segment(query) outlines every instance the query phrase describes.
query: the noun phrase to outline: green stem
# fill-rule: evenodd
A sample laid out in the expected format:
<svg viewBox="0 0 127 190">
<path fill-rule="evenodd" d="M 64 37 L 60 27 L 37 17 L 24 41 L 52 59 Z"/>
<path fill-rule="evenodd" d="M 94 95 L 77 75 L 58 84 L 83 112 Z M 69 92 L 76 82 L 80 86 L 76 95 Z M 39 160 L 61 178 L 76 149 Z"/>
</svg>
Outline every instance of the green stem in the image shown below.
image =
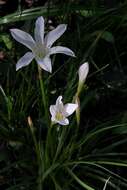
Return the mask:
<svg viewBox="0 0 127 190">
<path fill-rule="evenodd" d="M 37 155 L 38 165 L 38 177 L 37 182 L 38 186 L 38 190 L 42 190 L 43 189 L 42 178 L 42 173 L 43 175 L 42 170 L 42 163 L 41 150 L 40 143 L 38 143 Z"/>
<path fill-rule="evenodd" d="M 55 162 L 63 146 L 65 141 L 65 138 L 66 134 L 65 136 L 66 132 L 66 128 L 64 128 L 66 127 L 62 128 L 62 131 L 60 136 L 59 137 L 59 141 L 55 155 L 53 160 L 53 164 Z"/>
<path fill-rule="evenodd" d="M 42 99 L 44 107 L 46 122 L 47 120 L 47 126 L 49 124 L 49 120 L 48 109 L 46 98 L 44 86 L 44 82 L 43 82 L 41 70 L 39 66 L 38 64 L 38 71 L 40 84 Z"/>
<path fill-rule="evenodd" d="M 42 190 L 42 169 L 41 162 L 42 164 L 41 159 L 42 161 L 41 157 L 41 153 L 39 147 L 40 143 L 39 145 L 36 139 L 36 137 L 34 131 L 34 127 L 30 117 L 28 119 L 28 122 L 30 129 L 34 144 L 36 154 L 37 158 L 38 172 L 37 185 L 38 183 L 38 190 Z"/>
<path fill-rule="evenodd" d="M 73 102 L 78 104 L 78 108 L 76 110 L 76 117 L 77 127 L 78 125 L 77 130 L 79 128 L 80 122 L 80 101 L 78 91 L 77 89 L 77 92 L 73 98 Z"/>
<path fill-rule="evenodd" d="M 50 137 L 51 133 L 50 135 L 52 128 L 53 124 L 51 123 L 49 128 L 48 129 L 46 138 L 45 151 L 45 164 L 47 169 L 49 166 L 49 151 L 48 153 L 49 149 L 49 146 L 51 142 L 51 137 L 50 139 L 51 135 Z"/>
</svg>

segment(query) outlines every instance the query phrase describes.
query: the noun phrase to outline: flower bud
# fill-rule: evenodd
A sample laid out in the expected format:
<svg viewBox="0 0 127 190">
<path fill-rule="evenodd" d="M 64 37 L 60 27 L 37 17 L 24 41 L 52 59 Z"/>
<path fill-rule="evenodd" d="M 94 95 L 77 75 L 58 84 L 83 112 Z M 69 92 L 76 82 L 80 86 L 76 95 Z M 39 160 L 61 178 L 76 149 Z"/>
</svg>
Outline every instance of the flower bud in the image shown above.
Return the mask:
<svg viewBox="0 0 127 190">
<path fill-rule="evenodd" d="M 85 81 L 89 71 L 89 66 L 88 62 L 86 62 L 80 66 L 78 72 L 79 78 L 79 82 L 78 86 L 77 95 L 79 95 L 82 89 L 83 84 Z"/>
<path fill-rule="evenodd" d="M 84 83 L 88 74 L 89 70 L 89 66 L 88 62 L 86 62 L 80 66 L 79 69 L 78 73 L 79 75 L 79 83 Z"/>
</svg>

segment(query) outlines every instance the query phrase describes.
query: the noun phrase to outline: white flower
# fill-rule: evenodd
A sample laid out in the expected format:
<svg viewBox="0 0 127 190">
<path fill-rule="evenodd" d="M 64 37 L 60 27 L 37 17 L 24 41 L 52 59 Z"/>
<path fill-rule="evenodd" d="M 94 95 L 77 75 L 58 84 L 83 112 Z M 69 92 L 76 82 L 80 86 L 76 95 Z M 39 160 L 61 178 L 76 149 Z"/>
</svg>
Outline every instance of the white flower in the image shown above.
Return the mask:
<svg viewBox="0 0 127 190">
<path fill-rule="evenodd" d="M 66 117 L 70 116 L 77 108 L 79 106 L 76 104 L 70 103 L 63 105 L 62 98 L 62 96 L 59 96 L 56 101 L 56 105 L 51 105 L 50 107 L 50 111 L 52 118 L 51 116 L 51 121 L 54 123 L 59 123 L 61 125 L 67 125 L 69 124 L 69 120 Z"/>
<path fill-rule="evenodd" d="M 41 16 L 36 20 L 34 33 L 35 39 L 36 40 L 33 39 L 31 35 L 26 32 L 23 31 L 18 29 L 12 29 L 10 30 L 11 34 L 15 40 L 19 42 L 24 45 L 32 51 L 26 53 L 23 57 L 21 57 L 17 63 L 16 68 L 16 70 L 18 70 L 23 67 L 29 65 L 31 61 L 35 58 L 35 59 L 41 68 L 49 72 L 52 72 L 52 67 L 51 62 L 50 55 L 58 53 L 62 53 L 67 55 L 75 57 L 75 54 L 68 48 L 61 46 L 59 46 L 51 47 L 56 40 L 64 33 L 67 27 L 67 25 L 63 24 L 58 25 L 55 29 L 51 31 L 44 37 L 44 20 L 42 16 Z"/>
<path fill-rule="evenodd" d="M 88 74 L 89 70 L 89 66 L 88 62 L 86 62 L 80 66 L 78 71 L 79 77 L 79 83 L 84 83 Z"/>
</svg>

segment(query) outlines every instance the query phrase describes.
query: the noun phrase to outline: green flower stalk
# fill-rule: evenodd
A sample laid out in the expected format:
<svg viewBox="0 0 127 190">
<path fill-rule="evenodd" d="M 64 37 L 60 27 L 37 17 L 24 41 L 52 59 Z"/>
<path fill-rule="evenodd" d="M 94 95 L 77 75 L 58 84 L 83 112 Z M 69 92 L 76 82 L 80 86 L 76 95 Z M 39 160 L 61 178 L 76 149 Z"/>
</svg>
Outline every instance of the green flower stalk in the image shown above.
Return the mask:
<svg viewBox="0 0 127 190">
<path fill-rule="evenodd" d="M 75 102 L 78 106 L 76 110 L 76 116 L 77 124 L 79 127 L 80 121 L 80 100 L 78 96 L 76 96 L 75 101 Z"/>
<path fill-rule="evenodd" d="M 38 177 L 37 178 L 38 190 L 42 190 L 42 174 L 41 159 L 41 155 L 39 149 L 39 145 L 36 139 L 35 133 L 34 132 L 34 128 L 32 120 L 30 116 L 28 116 L 27 121 L 28 119 L 28 124 L 30 129 L 34 144 L 36 154 L 38 167 Z"/>
<path fill-rule="evenodd" d="M 76 116 L 77 124 L 79 127 L 80 121 L 80 101 L 79 97 L 81 92 L 87 76 L 89 71 L 89 66 L 88 62 L 86 62 L 80 66 L 78 71 L 79 79 L 78 86 L 76 94 L 74 98 L 74 102 L 78 105 L 78 108 L 76 110 Z"/>
</svg>

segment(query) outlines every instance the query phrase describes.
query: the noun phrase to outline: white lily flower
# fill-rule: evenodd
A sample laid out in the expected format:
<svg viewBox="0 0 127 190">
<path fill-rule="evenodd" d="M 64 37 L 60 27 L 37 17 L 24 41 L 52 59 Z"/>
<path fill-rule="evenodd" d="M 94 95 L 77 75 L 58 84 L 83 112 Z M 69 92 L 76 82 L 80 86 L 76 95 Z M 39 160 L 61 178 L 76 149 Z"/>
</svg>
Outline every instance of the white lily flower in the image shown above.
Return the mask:
<svg viewBox="0 0 127 190">
<path fill-rule="evenodd" d="M 51 121 L 54 123 L 59 123 L 61 125 L 67 125 L 69 124 L 69 120 L 66 118 L 69 116 L 77 109 L 78 105 L 76 104 L 70 103 L 66 103 L 68 104 L 63 105 L 62 98 L 62 96 L 59 96 L 56 101 L 56 105 L 51 105 L 50 107 L 50 111 L 52 118 L 51 116 Z"/>
<path fill-rule="evenodd" d="M 88 62 L 86 62 L 80 66 L 78 71 L 79 77 L 79 81 L 80 83 L 84 83 L 88 74 L 89 70 L 89 66 Z"/>
<path fill-rule="evenodd" d="M 67 25 L 66 24 L 62 24 L 58 25 L 55 29 L 51 31 L 44 37 L 44 20 L 42 16 L 38 17 L 35 24 L 35 28 L 34 32 L 35 40 L 33 39 L 31 35 L 26 32 L 23 31 L 18 29 L 10 29 L 11 34 L 15 40 L 24 45 L 32 51 L 26 53 L 23 57 L 20 58 L 16 65 L 16 71 L 23 67 L 24 67 L 30 64 L 30 63 L 35 57 L 35 61 L 36 59 L 38 65 L 43 69 L 51 73 L 52 71 L 52 67 L 51 62 L 50 55 L 58 53 L 62 53 L 70 56 L 75 57 L 75 55 L 73 51 L 68 48 L 61 46 L 59 46 L 51 47 L 56 40 L 64 33 L 67 27 Z"/>
</svg>

